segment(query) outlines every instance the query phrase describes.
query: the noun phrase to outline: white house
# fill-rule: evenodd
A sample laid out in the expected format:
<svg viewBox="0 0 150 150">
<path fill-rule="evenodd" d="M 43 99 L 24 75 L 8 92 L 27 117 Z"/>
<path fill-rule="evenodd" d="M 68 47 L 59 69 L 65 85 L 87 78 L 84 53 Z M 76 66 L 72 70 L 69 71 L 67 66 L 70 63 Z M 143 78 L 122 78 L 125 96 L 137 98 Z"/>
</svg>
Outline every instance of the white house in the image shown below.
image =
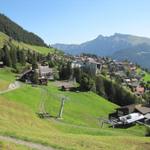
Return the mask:
<svg viewBox="0 0 150 150">
<path fill-rule="evenodd" d="M 72 68 L 87 68 L 88 69 L 95 75 L 101 72 L 102 66 L 103 65 L 97 62 L 92 58 L 88 58 L 88 59 L 84 61 L 78 60 L 73 61 L 71 65 Z"/>
</svg>

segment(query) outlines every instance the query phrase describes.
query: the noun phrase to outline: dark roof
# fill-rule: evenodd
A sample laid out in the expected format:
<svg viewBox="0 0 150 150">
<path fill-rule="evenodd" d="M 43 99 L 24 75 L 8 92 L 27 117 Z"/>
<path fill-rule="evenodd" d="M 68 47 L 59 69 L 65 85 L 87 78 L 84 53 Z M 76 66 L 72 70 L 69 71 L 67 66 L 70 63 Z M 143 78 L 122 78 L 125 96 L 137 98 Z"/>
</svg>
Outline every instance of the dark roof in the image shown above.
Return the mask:
<svg viewBox="0 0 150 150">
<path fill-rule="evenodd" d="M 135 109 L 141 113 L 144 114 L 150 113 L 150 107 L 140 106 L 136 106 Z"/>
<path fill-rule="evenodd" d="M 21 78 L 25 75 L 34 70 L 30 69 L 26 71 L 21 74 L 20 77 Z"/>
</svg>

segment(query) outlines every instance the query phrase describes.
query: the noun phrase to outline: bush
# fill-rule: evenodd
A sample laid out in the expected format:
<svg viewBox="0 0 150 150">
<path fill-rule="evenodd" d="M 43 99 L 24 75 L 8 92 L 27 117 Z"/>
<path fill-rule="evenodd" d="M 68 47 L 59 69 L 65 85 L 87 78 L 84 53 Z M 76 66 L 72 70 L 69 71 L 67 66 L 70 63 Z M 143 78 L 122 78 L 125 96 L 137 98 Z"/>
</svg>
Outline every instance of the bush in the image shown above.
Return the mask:
<svg viewBox="0 0 150 150">
<path fill-rule="evenodd" d="M 150 137 L 150 127 L 146 127 L 146 134 L 145 135 Z"/>
</svg>

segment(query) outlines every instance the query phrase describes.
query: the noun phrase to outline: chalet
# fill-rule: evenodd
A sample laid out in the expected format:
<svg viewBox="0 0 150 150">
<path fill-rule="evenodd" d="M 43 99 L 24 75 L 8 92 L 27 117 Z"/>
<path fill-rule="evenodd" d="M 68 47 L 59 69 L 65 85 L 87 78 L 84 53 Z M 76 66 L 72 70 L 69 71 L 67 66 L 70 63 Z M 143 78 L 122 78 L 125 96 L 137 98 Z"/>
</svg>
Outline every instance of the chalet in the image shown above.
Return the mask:
<svg viewBox="0 0 150 150">
<path fill-rule="evenodd" d="M 42 79 L 47 78 L 45 79 L 53 80 L 54 79 L 53 74 L 53 69 L 51 68 L 48 67 L 50 66 L 39 66 L 39 75 L 41 78 Z"/>
<path fill-rule="evenodd" d="M 109 122 L 113 127 L 123 125 L 123 126 L 126 125 L 130 125 L 136 123 L 138 123 L 146 125 L 150 125 L 150 108 L 149 106 L 145 106 L 132 104 L 133 105 L 129 105 L 121 107 L 116 109 L 116 112 L 109 114 Z"/>
<path fill-rule="evenodd" d="M 0 68 L 3 68 L 4 66 L 4 65 L 3 61 L 0 61 Z"/>
<path fill-rule="evenodd" d="M 127 115 L 134 112 L 135 108 L 135 104 L 130 105 L 125 106 L 121 107 L 115 109 L 117 110 L 113 113 L 109 114 L 109 119 L 114 118 L 116 118 Z"/>
<path fill-rule="evenodd" d="M 32 83 L 32 81 L 31 81 L 34 71 L 31 69 L 28 70 L 24 72 L 24 73 L 20 75 L 19 80 L 27 83 Z"/>
<path fill-rule="evenodd" d="M 117 108 L 116 109 L 115 115 L 118 117 L 118 116 L 122 116 L 127 115 L 134 112 L 138 112 L 144 115 L 148 113 L 150 113 L 150 107 L 149 106 L 145 106 L 138 104 L 140 105 L 132 104 L 130 105 L 128 105 Z M 112 115 L 114 114 L 113 112 Z M 111 114 L 110 115 L 111 117 Z"/>
</svg>

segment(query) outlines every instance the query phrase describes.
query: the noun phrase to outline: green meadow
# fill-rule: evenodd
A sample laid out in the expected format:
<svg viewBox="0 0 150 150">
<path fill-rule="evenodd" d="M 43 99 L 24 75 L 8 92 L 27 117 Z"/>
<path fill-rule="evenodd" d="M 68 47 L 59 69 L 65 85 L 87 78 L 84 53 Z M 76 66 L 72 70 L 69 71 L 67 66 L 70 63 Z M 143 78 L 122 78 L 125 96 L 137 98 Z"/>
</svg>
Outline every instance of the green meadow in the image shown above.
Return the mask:
<svg viewBox="0 0 150 150">
<path fill-rule="evenodd" d="M 8 88 L 9 84 L 15 80 L 15 78 L 10 69 L 11 68 L 2 68 L 4 69 L 0 69 L 0 91 L 6 90 Z"/>
<path fill-rule="evenodd" d="M 145 127 L 138 125 L 125 129 L 116 129 L 110 128 L 107 124 L 102 128 L 100 127 L 100 123 L 98 119 L 100 117 L 106 118 L 110 112 L 114 111 L 118 106 L 99 96 L 94 93 L 90 92 L 78 92 L 62 91 L 56 86 L 54 82 L 49 82 L 48 86 L 42 87 L 38 86 L 33 88 L 31 85 L 24 84 L 19 88 L 4 94 L 0 94 L 0 135 L 4 135 L 9 136 L 28 141 L 31 141 L 51 146 L 57 149 L 70 150 L 127 150 L 149 150 L 150 142 L 149 138 L 145 138 Z M 15 74 L 11 73 L 9 67 L 4 69 L 0 69 L 0 78 L 3 82 L 10 83 L 15 81 Z M 50 113 L 54 117 L 47 119 L 40 119 L 36 113 L 40 111 L 40 104 L 44 102 L 45 111 Z M 0 141 L 0 146 L 5 150 L 8 145 L 14 148 L 12 150 L 26 150 L 26 147 L 7 142 Z M 62 97 L 66 97 L 63 115 L 63 119 L 56 119 L 59 111 Z"/>
<path fill-rule="evenodd" d="M 145 73 L 144 80 L 145 81 L 150 81 L 150 74 L 149 73 Z"/>
</svg>

